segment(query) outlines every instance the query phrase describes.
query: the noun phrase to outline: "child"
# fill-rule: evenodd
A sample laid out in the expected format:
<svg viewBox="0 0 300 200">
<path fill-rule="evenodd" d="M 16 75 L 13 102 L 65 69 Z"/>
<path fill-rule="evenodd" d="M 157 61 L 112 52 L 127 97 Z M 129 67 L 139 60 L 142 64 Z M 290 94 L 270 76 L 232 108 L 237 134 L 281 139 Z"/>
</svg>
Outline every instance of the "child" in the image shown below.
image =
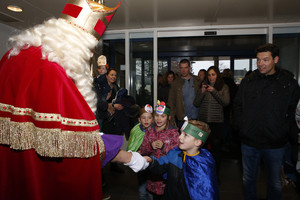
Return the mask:
<svg viewBox="0 0 300 200">
<path fill-rule="evenodd" d="M 134 127 L 131 130 L 129 139 L 128 144 L 127 151 L 137 152 L 139 149 L 143 141 L 146 130 L 149 128 L 153 121 L 153 117 L 152 112 L 153 114 L 153 109 L 151 105 L 147 104 L 142 109 L 141 107 L 139 116 L 138 120 L 141 123 L 139 123 Z M 139 187 L 138 190 L 140 199 L 151 199 L 152 195 L 148 192 L 146 190 L 146 180 L 148 173 L 147 171 L 142 171 L 138 173 L 138 183 Z"/>
<path fill-rule="evenodd" d="M 100 130 L 101 132 L 102 130 L 102 123 L 104 119 L 109 117 L 109 113 L 107 111 L 107 103 L 106 98 L 111 89 L 107 81 L 106 75 L 108 67 L 107 61 L 106 60 L 106 56 L 102 55 L 98 57 L 97 64 L 97 68 L 98 76 L 94 78 L 94 86 L 97 96 L 97 107 L 96 118 L 98 122 Z"/>
<path fill-rule="evenodd" d="M 215 165 L 215 162 L 211 154 L 205 149 L 201 149 L 201 147 L 209 136 L 210 130 L 207 124 L 196 120 L 191 120 L 189 123 L 185 122 L 181 129 L 182 133 L 179 137 L 179 148 L 175 148 L 172 150 L 165 156 L 159 159 L 146 157 L 150 164 L 148 168 L 151 172 L 159 173 L 160 174 L 167 173 L 165 193 L 165 200 L 187 199 L 198 200 L 214 200 L 219 199 L 219 195 L 218 188 Z"/>
<path fill-rule="evenodd" d="M 97 64 L 98 65 L 97 68 L 98 75 L 95 79 L 94 77 L 94 82 L 95 88 L 99 98 L 100 98 L 104 101 L 106 101 L 107 94 L 109 93 L 111 89 L 107 81 L 106 75 L 108 67 L 107 60 L 106 62 L 106 57 L 103 55 L 102 55 L 98 57 Z"/>
<path fill-rule="evenodd" d="M 139 123 L 132 128 L 131 130 L 129 139 L 128 144 L 127 151 L 131 151 L 134 152 L 138 151 L 143 141 L 146 130 L 149 128 L 153 121 L 153 117 L 152 112 L 153 114 L 153 109 L 151 105 L 148 104 L 144 106 L 146 107 L 141 108 L 140 111 L 140 115 L 138 119 Z"/>
<path fill-rule="evenodd" d="M 167 107 L 164 102 L 159 102 L 159 100 L 155 110 L 154 118 L 155 124 L 150 126 L 148 130 L 146 131 L 144 139 L 140 148 L 140 154 L 145 155 L 154 156 L 155 158 L 159 158 L 167 154 L 169 150 L 173 149 L 175 147 L 179 145 L 178 136 L 179 136 L 178 129 L 170 124 L 170 108 Z M 147 181 L 147 190 L 153 193 L 154 199 L 160 199 L 164 193 L 165 184 L 164 184 L 162 175 L 157 175 L 151 174 Z"/>
</svg>

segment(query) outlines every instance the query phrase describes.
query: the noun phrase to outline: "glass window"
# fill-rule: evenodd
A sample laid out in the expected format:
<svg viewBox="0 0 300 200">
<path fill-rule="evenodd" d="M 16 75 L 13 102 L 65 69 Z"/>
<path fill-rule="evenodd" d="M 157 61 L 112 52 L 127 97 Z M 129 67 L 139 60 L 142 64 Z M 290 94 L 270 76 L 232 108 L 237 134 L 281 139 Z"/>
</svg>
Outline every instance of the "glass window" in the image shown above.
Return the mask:
<svg viewBox="0 0 300 200">
<path fill-rule="evenodd" d="M 236 84 L 240 84 L 240 83 L 250 69 L 250 59 L 234 59 L 234 80 Z"/>
<path fill-rule="evenodd" d="M 214 65 L 214 61 L 212 57 L 210 58 L 203 58 L 206 60 L 202 60 L 194 61 L 192 63 L 193 74 L 196 75 L 198 75 L 198 72 L 202 69 L 203 69 L 207 70 L 209 67 Z"/>
<path fill-rule="evenodd" d="M 190 60 L 192 65 L 192 74 L 197 75 L 200 69 L 206 69 L 212 65 L 219 66 L 220 72 L 227 68 L 231 69 L 237 67 L 236 77 L 238 84 L 248 71 L 256 69 L 256 58 L 254 63 L 252 59 L 256 57 L 255 50 L 258 46 L 265 43 L 267 35 L 259 34 L 257 35 L 240 35 L 212 36 L 190 37 L 158 38 L 158 57 L 171 58 L 170 67 L 171 70 L 178 73 L 178 67 L 180 59 L 186 58 Z M 230 65 L 234 63 L 234 67 Z"/>
<path fill-rule="evenodd" d="M 166 60 L 161 59 L 159 60 L 158 61 L 158 74 L 164 75 L 167 71 L 168 73 L 168 61 Z"/>
<path fill-rule="evenodd" d="M 252 63 L 251 62 L 252 70 L 253 71 L 257 69 L 257 60 L 258 59 L 255 58 L 251 59 Z"/>
<path fill-rule="evenodd" d="M 125 88 L 125 40 L 123 39 L 107 39 L 109 40 L 104 40 L 99 42 L 99 43 L 95 49 L 93 60 L 93 66 L 97 66 L 97 60 L 100 55 L 105 55 L 107 60 L 107 64 L 108 64 L 110 68 L 112 68 L 116 69 L 117 73 L 117 85 L 121 88 Z M 96 75 L 95 70 L 97 69 L 94 67 L 93 71 L 94 75 Z"/>
<path fill-rule="evenodd" d="M 299 77 L 300 75 L 300 70 L 299 72 L 300 65 L 300 61 L 299 57 L 300 53 L 300 27 L 297 28 L 295 27 L 291 28 L 276 28 L 274 29 L 273 42 L 275 44 L 279 47 L 280 51 L 278 66 L 287 70 L 288 70 L 293 73 L 295 77 L 298 81 L 300 83 Z"/>
<path fill-rule="evenodd" d="M 136 36 L 136 34 L 131 35 L 130 44 L 130 92 L 132 96 L 136 99 L 136 103 L 141 106 L 148 104 L 152 105 L 153 101 L 153 93 L 154 95 L 153 87 L 153 38 L 131 38 Z M 142 35 L 144 34 L 139 34 Z"/>
<path fill-rule="evenodd" d="M 218 64 L 220 72 L 222 73 L 224 69 L 230 69 L 230 57 L 220 57 L 219 60 L 219 66 Z"/>
</svg>

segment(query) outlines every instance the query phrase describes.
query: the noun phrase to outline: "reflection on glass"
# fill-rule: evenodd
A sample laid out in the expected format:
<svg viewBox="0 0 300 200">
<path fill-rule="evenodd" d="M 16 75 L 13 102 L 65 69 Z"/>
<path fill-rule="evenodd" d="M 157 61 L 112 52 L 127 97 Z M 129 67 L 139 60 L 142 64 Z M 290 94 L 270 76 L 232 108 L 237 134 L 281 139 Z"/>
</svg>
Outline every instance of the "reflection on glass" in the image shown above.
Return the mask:
<svg viewBox="0 0 300 200">
<path fill-rule="evenodd" d="M 219 60 L 219 69 L 221 73 L 222 73 L 224 69 L 228 69 L 229 68 L 230 70 L 230 59 L 225 59 L 227 60 L 221 59 L 223 60 Z"/>
<path fill-rule="evenodd" d="M 144 106 L 146 104 L 151 104 L 152 106 L 153 100 L 153 92 L 154 94 L 153 87 L 153 39 L 131 39 L 130 42 L 130 92 L 132 96 L 136 99 L 136 103 L 140 106 Z"/>
<path fill-rule="evenodd" d="M 166 60 L 161 59 L 159 60 L 158 61 L 158 74 L 164 75 L 167 71 L 168 73 L 168 61 Z"/>
</svg>

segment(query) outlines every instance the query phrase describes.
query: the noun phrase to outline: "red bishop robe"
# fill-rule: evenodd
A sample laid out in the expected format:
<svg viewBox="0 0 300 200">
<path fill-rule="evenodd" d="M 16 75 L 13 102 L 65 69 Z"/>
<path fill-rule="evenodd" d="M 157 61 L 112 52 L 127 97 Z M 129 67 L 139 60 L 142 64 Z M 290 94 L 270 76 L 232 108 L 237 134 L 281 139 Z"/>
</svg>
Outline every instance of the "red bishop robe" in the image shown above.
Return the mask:
<svg viewBox="0 0 300 200">
<path fill-rule="evenodd" d="M 15 199 L 46 200 L 63 199 L 100 200 L 102 195 L 101 178 L 101 163 L 105 155 L 104 143 L 99 134 L 98 125 L 93 113 L 74 83 L 66 74 L 65 70 L 58 64 L 42 58 L 41 47 L 31 47 L 23 50 L 16 56 L 9 57 L 7 52 L 0 62 L 0 199 L 6 200 Z"/>
</svg>

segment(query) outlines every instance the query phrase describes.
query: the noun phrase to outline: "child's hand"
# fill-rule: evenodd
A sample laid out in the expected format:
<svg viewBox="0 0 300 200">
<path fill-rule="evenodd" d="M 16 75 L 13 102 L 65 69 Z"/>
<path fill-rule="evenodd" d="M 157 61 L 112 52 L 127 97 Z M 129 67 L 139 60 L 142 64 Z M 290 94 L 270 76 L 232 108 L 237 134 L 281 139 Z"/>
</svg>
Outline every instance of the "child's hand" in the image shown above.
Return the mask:
<svg viewBox="0 0 300 200">
<path fill-rule="evenodd" d="M 157 141 L 155 141 L 151 143 L 151 145 L 154 150 L 158 149 Z"/>
<path fill-rule="evenodd" d="M 153 159 L 152 158 L 148 156 L 144 156 L 144 157 L 148 163 L 152 162 Z"/>
<path fill-rule="evenodd" d="M 152 141 L 152 145 L 151 143 L 153 149 L 155 150 L 156 149 L 161 149 L 163 145 L 163 142 L 161 140 L 157 140 L 153 142 Z"/>
<path fill-rule="evenodd" d="M 156 144 L 158 149 L 161 149 L 163 145 L 163 142 L 160 140 L 155 141 L 158 142 Z"/>
</svg>

